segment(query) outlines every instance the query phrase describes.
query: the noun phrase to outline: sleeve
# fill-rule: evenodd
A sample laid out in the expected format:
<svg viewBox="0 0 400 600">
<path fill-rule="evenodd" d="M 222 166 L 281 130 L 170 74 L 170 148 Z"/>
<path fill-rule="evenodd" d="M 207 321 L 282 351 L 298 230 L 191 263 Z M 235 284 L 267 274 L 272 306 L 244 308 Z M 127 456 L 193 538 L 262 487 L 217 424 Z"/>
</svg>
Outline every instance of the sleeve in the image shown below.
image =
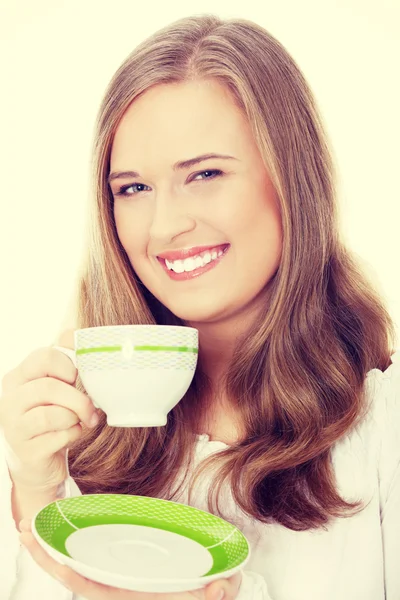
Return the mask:
<svg viewBox="0 0 400 600">
<path fill-rule="evenodd" d="M 381 387 L 379 397 L 378 408 L 380 419 L 380 449 L 378 466 L 380 498 L 381 524 L 384 561 L 384 568 L 386 600 L 397 600 L 400 596 L 400 352 L 399 350 L 391 357 L 392 363 L 382 375 Z"/>
<path fill-rule="evenodd" d="M 236 600 L 273 600 L 268 592 L 266 581 L 260 574 L 250 571 L 243 570 L 242 573 L 242 580 L 238 595 L 236 596 Z"/>
<path fill-rule="evenodd" d="M 382 543 L 384 562 L 385 596 L 386 600 L 398 600 L 400 596 L 400 348 L 391 357 L 392 364 L 383 373 L 379 371 L 375 374 L 379 376 L 370 378 L 377 383 L 375 394 L 374 419 L 378 427 L 379 448 L 378 455 L 378 467 Z M 266 582 L 260 574 L 243 570 L 241 586 L 236 600 L 274 600 L 269 595 Z"/>
<path fill-rule="evenodd" d="M 9 472 L 7 458 L 7 445 L 1 431 L 0 432 L 0 537 L 0 563 L 1 567 L 0 588 L 0 600 L 30 600 L 32 596 L 32 590 L 35 590 L 35 595 L 43 600 L 72 600 L 73 594 L 57 581 L 52 578 L 35 563 L 28 552 L 20 545 L 18 532 L 12 514 L 11 496 L 12 490 L 12 482 Z M 69 477 L 60 488 L 60 497 L 69 497 L 82 495 L 73 478 Z"/>
<path fill-rule="evenodd" d="M 12 483 L 9 474 L 5 453 L 5 445 L 3 436 L 0 434 L 0 488 L 1 492 L 0 497 L 0 563 L 2 566 L 2 576 L 0 580 L 0 598 L 7 600 L 11 597 L 12 590 L 16 580 L 17 574 L 17 560 L 20 548 L 18 533 L 12 515 L 11 501 Z"/>
</svg>

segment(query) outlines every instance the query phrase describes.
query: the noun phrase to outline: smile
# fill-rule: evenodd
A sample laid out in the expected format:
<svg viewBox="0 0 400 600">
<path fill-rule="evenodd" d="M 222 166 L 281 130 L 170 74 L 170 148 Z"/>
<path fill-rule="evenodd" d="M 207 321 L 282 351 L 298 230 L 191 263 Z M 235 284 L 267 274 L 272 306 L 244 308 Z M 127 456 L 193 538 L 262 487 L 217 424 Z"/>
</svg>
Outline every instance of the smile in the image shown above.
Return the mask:
<svg viewBox="0 0 400 600">
<path fill-rule="evenodd" d="M 215 267 L 221 260 L 224 257 L 230 246 L 225 244 L 224 246 L 219 246 L 214 248 L 210 248 L 196 255 L 183 259 L 171 261 L 170 260 L 158 257 L 158 259 L 164 269 L 170 277 L 175 280 L 183 280 L 199 276 Z"/>
</svg>

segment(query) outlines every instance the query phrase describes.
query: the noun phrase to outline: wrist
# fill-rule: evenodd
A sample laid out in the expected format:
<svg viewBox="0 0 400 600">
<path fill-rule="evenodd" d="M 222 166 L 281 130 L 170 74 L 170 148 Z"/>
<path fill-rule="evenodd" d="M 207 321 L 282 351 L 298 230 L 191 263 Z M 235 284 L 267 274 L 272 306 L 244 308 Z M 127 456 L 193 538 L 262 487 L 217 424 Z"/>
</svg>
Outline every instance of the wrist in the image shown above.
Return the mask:
<svg viewBox="0 0 400 600">
<path fill-rule="evenodd" d="M 59 498 L 60 486 L 56 486 L 46 489 L 36 489 L 29 486 L 26 486 L 17 482 L 13 482 L 11 495 L 12 511 L 14 520 L 17 527 L 19 530 L 19 524 L 22 519 L 32 519 L 40 509 Z"/>
</svg>

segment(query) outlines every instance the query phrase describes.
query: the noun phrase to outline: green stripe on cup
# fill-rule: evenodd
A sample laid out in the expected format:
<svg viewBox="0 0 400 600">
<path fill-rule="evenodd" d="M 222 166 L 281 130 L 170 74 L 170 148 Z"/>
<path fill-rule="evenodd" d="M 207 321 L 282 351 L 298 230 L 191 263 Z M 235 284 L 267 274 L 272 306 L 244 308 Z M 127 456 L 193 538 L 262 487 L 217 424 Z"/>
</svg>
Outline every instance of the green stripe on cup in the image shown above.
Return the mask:
<svg viewBox="0 0 400 600">
<path fill-rule="evenodd" d="M 160 351 L 183 352 L 189 352 L 198 353 L 198 349 L 196 348 L 187 347 L 183 346 L 179 347 L 175 346 L 134 346 L 134 350 L 141 351 Z"/>
<path fill-rule="evenodd" d="M 104 347 L 86 348 L 82 348 L 77 350 L 76 353 L 77 355 L 93 353 L 105 353 L 118 352 L 122 350 L 122 346 L 102 346 Z"/>
<path fill-rule="evenodd" d="M 198 348 L 195 348 L 183 346 L 149 346 L 133 346 L 134 351 L 152 351 L 181 352 L 198 353 Z M 102 347 L 82 348 L 77 350 L 75 354 L 80 355 L 94 353 L 110 353 L 122 351 L 122 346 L 104 346 Z"/>
</svg>

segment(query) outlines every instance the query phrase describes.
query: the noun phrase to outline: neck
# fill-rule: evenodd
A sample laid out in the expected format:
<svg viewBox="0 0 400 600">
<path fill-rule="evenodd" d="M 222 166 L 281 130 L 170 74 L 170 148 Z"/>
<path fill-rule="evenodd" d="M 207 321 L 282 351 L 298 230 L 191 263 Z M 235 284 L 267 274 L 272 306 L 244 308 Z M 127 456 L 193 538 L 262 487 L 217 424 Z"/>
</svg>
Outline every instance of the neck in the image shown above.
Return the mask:
<svg viewBox="0 0 400 600">
<path fill-rule="evenodd" d="M 199 360 L 204 372 L 210 380 L 214 393 L 222 393 L 224 380 L 230 365 L 237 342 L 249 331 L 254 319 L 254 314 L 251 318 L 248 313 L 246 318 L 240 317 L 234 320 L 230 319 L 213 322 L 191 322 L 189 325 L 199 330 Z"/>
<path fill-rule="evenodd" d="M 231 400 L 228 396 L 225 383 L 227 373 L 229 369 L 237 343 L 249 333 L 259 311 L 259 307 L 253 305 L 252 310 L 248 306 L 246 311 L 226 319 L 212 322 L 197 322 L 193 321 L 187 324 L 199 330 L 199 363 L 210 383 L 210 388 L 203 399 L 202 410 L 197 416 L 197 428 L 199 433 L 209 433 L 211 441 L 215 439 L 229 444 L 233 444 L 244 436 L 243 424 L 238 422 Z"/>
</svg>

